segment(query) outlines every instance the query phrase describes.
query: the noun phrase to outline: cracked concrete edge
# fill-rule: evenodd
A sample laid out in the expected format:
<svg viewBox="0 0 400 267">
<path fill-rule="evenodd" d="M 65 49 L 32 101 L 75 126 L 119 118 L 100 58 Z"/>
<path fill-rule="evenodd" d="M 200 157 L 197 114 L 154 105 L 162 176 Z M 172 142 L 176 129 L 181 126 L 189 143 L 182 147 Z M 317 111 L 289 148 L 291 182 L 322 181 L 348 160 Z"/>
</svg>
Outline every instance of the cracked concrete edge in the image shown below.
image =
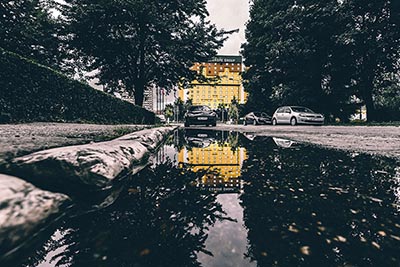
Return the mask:
<svg viewBox="0 0 400 267">
<path fill-rule="evenodd" d="M 41 188 L 56 192 L 61 192 L 73 197 L 77 193 L 84 194 L 93 191 L 103 191 L 109 189 L 112 185 L 113 181 L 129 174 L 132 174 L 130 170 L 137 165 L 142 165 L 148 158 L 150 154 L 155 152 L 158 147 L 164 140 L 171 133 L 178 127 L 161 127 L 142 130 L 108 141 L 96 143 L 55 148 L 41 151 L 13 159 L 7 169 L 8 174 L 15 175 Z"/>
<path fill-rule="evenodd" d="M 66 210 L 72 203 L 70 198 L 64 194 L 54 193 L 40 189 L 25 181 L 17 177 L 0 174 L 0 255 L 0 260 L 7 257 L 29 240 L 35 237 L 53 221 L 64 216 Z"/>
</svg>

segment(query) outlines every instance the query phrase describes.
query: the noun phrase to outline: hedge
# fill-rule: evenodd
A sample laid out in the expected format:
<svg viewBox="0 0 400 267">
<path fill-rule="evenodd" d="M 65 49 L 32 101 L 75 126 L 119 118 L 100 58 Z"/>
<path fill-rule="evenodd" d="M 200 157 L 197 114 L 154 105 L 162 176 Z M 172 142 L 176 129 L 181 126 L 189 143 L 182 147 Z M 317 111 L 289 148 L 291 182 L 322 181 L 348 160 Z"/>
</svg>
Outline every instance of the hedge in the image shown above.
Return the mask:
<svg viewBox="0 0 400 267">
<path fill-rule="evenodd" d="M 88 85 L 75 80 L 70 79 L 63 75 L 51 69 L 0 48 L 0 122 L 6 123 L 11 122 L 33 122 L 37 121 L 54 122 L 73 122 L 114 123 L 153 124 L 155 120 L 155 115 L 151 112 L 98 90 L 94 89 Z"/>
</svg>

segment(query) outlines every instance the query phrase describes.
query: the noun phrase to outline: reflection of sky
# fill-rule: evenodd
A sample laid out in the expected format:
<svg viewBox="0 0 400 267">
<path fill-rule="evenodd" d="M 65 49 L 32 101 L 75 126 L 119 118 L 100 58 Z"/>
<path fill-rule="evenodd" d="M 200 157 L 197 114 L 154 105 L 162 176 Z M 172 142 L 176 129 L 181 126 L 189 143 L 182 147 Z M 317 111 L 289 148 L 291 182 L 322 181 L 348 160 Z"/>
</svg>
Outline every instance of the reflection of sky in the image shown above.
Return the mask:
<svg viewBox="0 0 400 267">
<path fill-rule="evenodd" d="M 155 167 L 155 165 L 164 163 L 168 160 L 173 161 L 171 162 L 177 161 L 177 152 L 175 147 L 171 145 L 163 145 L 165 146 L 160 147 L 153 159 L 153 163 Z"/>
<path fill-rule="evenodd" d="M 238 194 L 221 194 L 217 196 L 217 201 L 222 204 L 222 208 L 226 212 L 228 217 L 237 220 L 237 222 L 228 221 L 216 222 L 214 226 L 210 228 L 208 237 L 205 243 L 206 247 L 206 250 L 210 251 L 214 256 L 210 256 L 203 253 L 198 253 L 198 261 L 205 267 L 233 267 L 256 266 L 256 262 L 249 262 L 249 259 L 244 256 L 247 251 L 247 230 L 244 226 L 243 221 L 243 209 L 240 205 L 238 197 Z"/>
<path fill-rule="evenodd" d="M 53 250 L 51 248 L 50 249 L 48 243 L 46 246 L 45 244 L 46 250 L 49 249 L 42 262 L 35 266 L 38 267 L 51 267 L 55 266 L 60 267 L 69 267 L 72 265 L 68 263 L 66 264 L 60 264 L 59 262 L 60 258 L 59 254 L 65 251 L 68 247 L 68 245 L 63 245 Z M 53 241 L 51 242 L 57 242 L 63 238 L 67 233 L 71 231 L 72 230 L 59 231 L 61 230 L 56 230 L 54 234 L 49 238 Z"/>
</svg>

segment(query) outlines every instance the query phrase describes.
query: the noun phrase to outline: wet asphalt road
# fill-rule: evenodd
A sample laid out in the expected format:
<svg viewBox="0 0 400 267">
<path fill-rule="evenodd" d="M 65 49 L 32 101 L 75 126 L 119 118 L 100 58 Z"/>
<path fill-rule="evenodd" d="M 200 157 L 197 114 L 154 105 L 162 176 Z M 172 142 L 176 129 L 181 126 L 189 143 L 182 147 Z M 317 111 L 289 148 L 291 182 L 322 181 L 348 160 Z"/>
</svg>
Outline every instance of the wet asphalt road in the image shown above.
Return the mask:
<svg viewBox="0 0 400 267">
<path fill-rule="evenodd" d="M 400 126 L 305 126 L 301 125 L 297 126 L 283 125 L 276 126 L 268 125 L 249 125 L 245 126 L 241 125 L 219 124 L 215 127 L 192 126 L 189 128 L 207 128 L 219 130 L 235 131 L 257 136 L 269 136 L 289 139 L 293 141 L 309 143 L 334 149 L 366 153 L 376 155 L 391 157 L 400 159 Z"/>
</svg>

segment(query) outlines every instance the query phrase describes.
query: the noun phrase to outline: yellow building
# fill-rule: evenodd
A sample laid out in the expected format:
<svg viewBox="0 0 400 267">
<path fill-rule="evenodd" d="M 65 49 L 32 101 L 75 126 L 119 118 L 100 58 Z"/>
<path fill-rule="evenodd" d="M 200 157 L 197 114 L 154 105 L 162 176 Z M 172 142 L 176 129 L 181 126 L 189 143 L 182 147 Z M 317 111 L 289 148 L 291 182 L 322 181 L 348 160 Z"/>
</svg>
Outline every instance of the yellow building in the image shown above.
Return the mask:
<svg viewBox="0 0 400 267">
<path fill-rule="evenodd" d="M 245 148 L 239 148 L 235 151 L 232 151 L 231 147 L 228 143 L 222 144 L 215 142 L 206 147 L 194 147 L 189 150 L 184 148 L 178 153 L 178 162 L 180 166 L 184 165 L 189 167 L 189 169 L 195 172 L 202 170 L 206 170 L 211 173 L 203 177 L 202 182 L 203 186 L 205 186 L 216 191 L 224 191 L 228 192 L 234 190 L 240 189 L 241 184 L 240 181 L 241 170 L 243 162 L 247 157 Z"/>
<path fill-rule="evenodd" d="M 217 56 L 207 63 L 196 63 L 191 69 L 202 73 L 206 78 L 217 79 L 216 81 L 206 82 L 193 81 L 188 88 L 179 87 L 179 96 L 183 101 L 187 101 L 188 99 L 192 99 L 194 105 L 206 105 L 215 110 L 221 104 L 228 106 L 234 98 L 241 104 L 245 103 L 246 95 L 243 88 L 241 74 L 243 66 L 241 56 Z"/>
</svg>

